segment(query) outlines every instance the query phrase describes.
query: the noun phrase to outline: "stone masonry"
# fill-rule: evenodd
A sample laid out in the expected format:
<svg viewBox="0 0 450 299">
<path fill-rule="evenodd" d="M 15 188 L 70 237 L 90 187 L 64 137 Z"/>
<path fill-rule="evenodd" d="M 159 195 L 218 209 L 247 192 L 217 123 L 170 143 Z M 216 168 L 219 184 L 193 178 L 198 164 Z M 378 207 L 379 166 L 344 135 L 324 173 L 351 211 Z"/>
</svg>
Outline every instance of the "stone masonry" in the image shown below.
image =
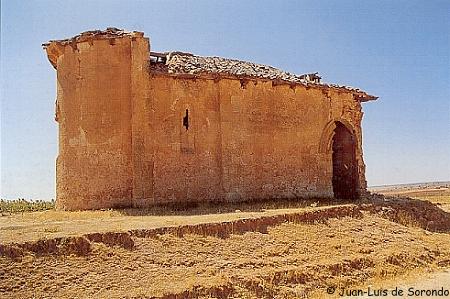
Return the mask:
<svg viewBox="0 0 450 299">
<path fill-rule="evenodd" d="M 145 207 L 157 204 L 215 201 L 222 202 L 268 199 L 327 198 L 357 198 L 366 191 L 365 168 L 362 151 L 361 103 L 378 98 L 356 88 L 322 83 L 319 74 L 295 75 L 264 65 L 216 57 L 202 57 L 180 52 L 158 53 L 150 51 L 149 39 L 141 32 L 128 32 L 114 28 L 104 30 L 88 31 L 69 39 L 51 41 L 43 45 L 51 63 L 57 71 L 56 119 L 59 125 L 59 153 L 57 159 L 57 208 L 75 210 L 121 207 Z"/>
</svg>

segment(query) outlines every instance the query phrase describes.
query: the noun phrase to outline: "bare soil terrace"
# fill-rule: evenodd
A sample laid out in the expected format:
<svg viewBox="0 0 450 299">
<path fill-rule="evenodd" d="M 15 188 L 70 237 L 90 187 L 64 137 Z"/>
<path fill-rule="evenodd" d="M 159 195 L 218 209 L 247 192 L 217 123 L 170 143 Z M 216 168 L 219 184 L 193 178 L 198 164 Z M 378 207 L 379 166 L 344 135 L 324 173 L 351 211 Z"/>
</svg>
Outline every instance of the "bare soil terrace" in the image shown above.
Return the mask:
<svg viewBox="0 0 450 299">
<path fill-rule="evenodd" d="M 226 209 L 215 206 L 190 208 L 174 211 L 167 209 L 72 212 L 48 211 L 0 216 L 0 297 L 11 298 L 258 298 L 333 298 L 325 292 L 329 286 L 344 288 L 381 284 L 450 268 L 450 214 L 442 208 L 450 203 L 440 196 L 437 204 L 415 199 L 374 196 L 366 200 L 350 203 L 328 202 L 286 202 L 231 205 Z"/>
</svg>

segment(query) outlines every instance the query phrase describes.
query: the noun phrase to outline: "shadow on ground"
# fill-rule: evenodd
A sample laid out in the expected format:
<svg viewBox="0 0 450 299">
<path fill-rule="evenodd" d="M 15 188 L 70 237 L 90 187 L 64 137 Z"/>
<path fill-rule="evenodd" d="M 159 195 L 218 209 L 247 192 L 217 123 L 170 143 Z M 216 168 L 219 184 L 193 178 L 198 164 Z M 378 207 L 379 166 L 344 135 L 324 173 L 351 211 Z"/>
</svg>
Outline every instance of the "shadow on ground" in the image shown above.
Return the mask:
<svg viewBox="0 0 450 299">
<path fill-rule="evenodd" d="M 414 199 L 409 197 L 387 196 L 379 194 L 369 194 L 358 200 L 331 200 L 311 199 L 307 200 L 303 199 L 291 200 L 264 200 L 236 203 L 203 203 L 173 204 L 162 206 L 156 206 L 145 209 L 121 209 L 117 211 L 123 215 L 132 216 L 147 216 L 145 215 L 160 216 L 177 215 L 184 216 L 208 214 L 212 214 L 229 213 L 238 211 L 243 212 L 261 212 L 272 209 L 285 209 L 315 207 L 339 206 L 351 204 L 356 206 L 360 211 L 366 211 L 377 214 L 389 220 L 403 225 L 423 228 L 428 231 L 450 233 L 450 214 L 439 207 L 438 205 L 425 200 Z"/>
<path fill-rule="evenodd" d="M 408 226 L 420 227 L 427 230 L 435 232 L 450 232 L 450 213 L 441 209 L 438 205 L 425 200 L 414 199 L 409 197 L 387 196 L 379 194 L 369 194 L 358 200 L 335 200 L 314 199 L 276 200 L 277 199 L 252 201 L 236 203 L 211 202 L 207 203 L 191 203 L 160 205 L 149 208 L 141 209 L 133 208 L 116 210 L 121 214 L 128 216 L 172 216 L 176 215 L 183 216 L 227 213 L 238 212 L 262 212 L 266 210 L 317 207 L 338 206 L 351 204 L 356 206 L 362 211 L 367 211 L 378 214 L 392 221 Z"/>
<path fill-rule="evenodd" d="M 354 204 L 355 200 L 315 199 L 269 199 L 267 200 L 258 200 L 239 202 L 225 202 L 185 203 L 169 203 L 162 205 L 157 205 L 147 208 L 130 208 L 118 209 L 117 211 L 123 215 L 130 216 L 185 216 L 211 214 L 232 213 L 237 211 L 242 212 L 264 212 L 265 210 L 280 209 L 286 209 L 328 206 Z"/>
</svg>

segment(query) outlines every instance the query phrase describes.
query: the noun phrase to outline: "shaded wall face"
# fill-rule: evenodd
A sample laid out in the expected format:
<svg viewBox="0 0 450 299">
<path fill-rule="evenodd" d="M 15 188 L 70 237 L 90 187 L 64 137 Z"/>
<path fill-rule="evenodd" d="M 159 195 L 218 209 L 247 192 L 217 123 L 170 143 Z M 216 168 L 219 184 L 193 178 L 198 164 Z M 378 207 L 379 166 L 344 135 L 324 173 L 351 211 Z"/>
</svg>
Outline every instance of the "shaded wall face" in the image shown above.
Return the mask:
<svg viewBox="0 0 450 299">
<path fill-rule="evenodd" d="M 358 182 L 358 170 L 356 162 L 356 143 L 353 135 L 344 125 L 337 121 L 332 142 L 332 152 L 333 174 L 332 182 L 333 184 L 333 192 L 336 199 L 355 199 L 359 197 Z"/>
<path fill-rule="evenodd" d="M 59 208 L 74 209 L 87 209 L 129 205 L 132 191 L 131 152 L 130 62 L 130 39 L 117 39 L 114 45 L 107 40 L 95 40 L 88 42 L 79 43 L 75 49 L 68 45 L 57 61 L 57 80 L 58 84 L 57 99 L 59 129 L 59 155 L 57 159 L 57 204 Z"/>
<path fill-rule="evenodd" d="M 357 140 L 355 152 L 363 168 L 362 154 L 360 144 L 360 120 L 362 116 L 360 104 L 354 100 L 351 94 L 325 91 L 297 86 L 292 88 L 287 85 L 273 86 L 271 82 L 251 81 L 242 84 L 239 80 L 223 79 L 217 81 L 204 79 L 184 79 L 155 74 L 150 80 L 149 100 L 152 104 L 151 124 L 142 135 L 153 136 L 153 202 L 168 202 L 201 201 L 218 199 L 239 200 L 270 198 L 333 197 L 332 172 L 332 147 L 321 150 L 320 145 L 331 141 L 333 134 L 324 134 L 325 128 L 336 119 L 343 119 L 353 126 Z M 186 109 L 188 113 L 188 127 L 186 127 Z M 363 171 L 360 180 L 365 181 Z"/>
</svg>

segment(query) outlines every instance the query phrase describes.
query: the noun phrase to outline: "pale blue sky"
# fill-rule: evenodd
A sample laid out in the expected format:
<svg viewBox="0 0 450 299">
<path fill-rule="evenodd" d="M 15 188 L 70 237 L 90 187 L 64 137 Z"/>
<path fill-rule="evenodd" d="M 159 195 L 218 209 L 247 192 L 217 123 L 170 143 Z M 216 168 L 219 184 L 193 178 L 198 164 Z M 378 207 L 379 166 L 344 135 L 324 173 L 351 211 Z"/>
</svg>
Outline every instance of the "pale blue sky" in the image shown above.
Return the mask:
<svg viewBox="0 0 450 299">
<path fill-rule="evenodd" d="M 46 40 L 65 38 L 86 30 L 114 27 L 143 31 L 150 37 L 153 51 L 180 50 L 202 55 L 213 55 L 252 61 L 267 64 L 296 73 L 319 72 L 325 81 L 359 87 L 381 98 L 377 101 L 364 104 L 364 154 L 369 185 L 404 183 L 450 179 L 450 1 L 361 1 L 210 1 L 81 1 L 21 1 L 1 0 L 1 198 L 16 198 L 47 199 L 55 197 L 55 160 L 57 152 L 57 124 L 54 120 L 54 104 L 56 93 L 56 74 L 41 47 Z"/>
</svg>

